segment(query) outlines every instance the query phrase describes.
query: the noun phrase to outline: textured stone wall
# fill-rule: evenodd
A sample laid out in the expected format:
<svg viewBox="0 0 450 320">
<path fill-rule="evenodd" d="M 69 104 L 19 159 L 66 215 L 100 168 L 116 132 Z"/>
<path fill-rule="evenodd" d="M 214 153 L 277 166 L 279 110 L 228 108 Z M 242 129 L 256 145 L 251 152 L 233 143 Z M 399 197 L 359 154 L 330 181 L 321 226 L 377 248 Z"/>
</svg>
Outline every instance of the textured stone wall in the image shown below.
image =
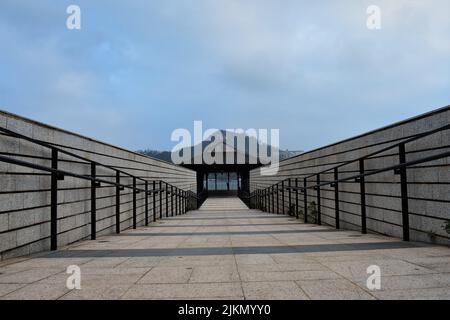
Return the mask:
<svg viewBox="0 0 450 320">
<path fill-rule="evenodd" d="M 302 186 L 304 177 L 353 159 L 363 156 L 417 134 L 450 124 L 450 106 L 349 139 L 302 154 L 280 162 L 280 172 L 274 176 L 260 176 L 260 169 L 252 170 L 250 179 L 252 191 L 258 188 L 264 188 L 287 178 L 297 178 Z M 411 240 L 430 242 L 449 243 L 449 236 L 442 227 L 450 217 L 450 159 L 446 158 L 418 165 L 407 170 L 411 236 Z M 402 238 L 402 221 L 399 176 L 390 171 L 366 178 L 367 227 L 369 231 Z M 339 184 L 339 199 L 341 228 L 359 230 L 361 225 L 359 183 L 349 181 Z M 407 161 L 450 150 L 450 132 L 447 130 L 406 145 L 406 157 Z M 334 188 L 327 186 L 321 189 L 322 219 L 323 224 L 335 225 L 335 215 Z M 375 156 L 365 161 L 366 170 L 374 170 L 399 163 L 398 148 Z M 339 169 L 339 176 L 343 177 L 358 174 L 359 170 L 358 162 Z M 317 202 L 316 191 L 309 190 L 308 203 Z M 288 192 L 286 192 L 284 202 L 279 195 L 280 205 L 285 205 L 285 212 L 288 213 Z M 333 181 L 333 172 L 321 175 L 321 181 Z M 303 196 L 300 195 L 300 210 L 304 207 Z M 308 185 L 312 185 L 316 177 L 310 179 Z M 328 130 L 319 126 L 316 130 Z M 294 192 L 290 195 L 295 198 Z"/>
<path fill-rule="evenodd" d="M 0 161 L 0 249 L 1 259 L 47 250 L 50 248 L 50 176 L 44 172 L 4 163 Z M 122 170 L 136 176 L 152 180 L 163 180 L 184 190 L 195 191 L 196 176 L 195 172 L 166 162 L 154 159 L 114 146 L 4 112 L 0 112 L 0 126 L 24 135 L 51 143 L 73 153 Z M 90 237 L 90 181 L 65 176 L 63 181 L 58 182 L 58 243 L 59 247 Z M 51 150 L 23 140 L 9 137 L 2 134 L 0 138 L 0 154 L 42 165 L 50 166 Z M 104 184 L 97 189 L 97 235 L 115 233 L 115 187 Z M 132 193 L 130 189 L 126 189 L 120 193 L 121 229 L 129 228 L 132 224 Z M 90 175 L 90 165 L 68 156 L 60 155 L 59 168 L 65 170 L 82 174 Z M 137 195 L 137 221 L 139 226 L 144 224 L 144 211 L 145 207 L 144 192 Z M 99 167 L 96 175 L 110 181 L 115 181 L 115 171 Z M 121 183 L 132 184 L 132 178 L 122 178 Z M 149 208 L 153 207 L 153 198 L 149 196 Z M 165 196 L 162 196 L 163 210 L 165 215 Z M 156 213 L 159 217 L 159 195 Z"/>
</svg>

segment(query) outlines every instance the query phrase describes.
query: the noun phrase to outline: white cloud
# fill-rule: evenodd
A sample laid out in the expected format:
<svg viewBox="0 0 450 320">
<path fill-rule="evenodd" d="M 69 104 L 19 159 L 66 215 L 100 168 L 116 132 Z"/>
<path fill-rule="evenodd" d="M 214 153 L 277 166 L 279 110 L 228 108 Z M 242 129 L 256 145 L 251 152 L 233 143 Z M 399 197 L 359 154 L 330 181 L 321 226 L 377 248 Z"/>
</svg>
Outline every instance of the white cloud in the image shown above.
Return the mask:
<svg viewBox="0 0 450 320">
<path fill-rule="evenodd" d="M 159 139 L 160 146 L 171 137 L 160 137 L 161 126 L 172 127 L 172 115 L 177 114 L 181 120 L 200 116 L 214 127 L 281 127 L 285 145 L 296 150 L 310 147 L 297 144 L 296 136 L 312 131 L 316 123 L 335 124 L 344 137 L 355 133 L 356 127 L 349 124 L 348 113 L 362 128 L 371 129 L 394 119 L 396 114 L 413 114 L 448 103 L 450 81 L 449 0 L 376 0 L 382 11 L 382 29 L 376 32 L 366 29 L 366 7 L 374 1 L 364 0 L 321 1 L 199 0 L 190 3 L 183 0 L 157 1 L 108 2 L 78 1 L 83 13 L 83 27 L 81 33 L 69 33 L 64 29 L 65 5 L 42 0 L 32 2 L 3 0 L 0 6 L 0 63 L 7 69 L 0 77 L 0 102 L 25 113 L 35 115 L 48 122 L 57 121 L 59 126 L 82 130 L 108 138 L 123 141 L 128 145 L 140 139 L 141 148 L 147 142 L 142 132 Z M 304 143 L 317 145 L 336 140 L 332 133 L 322 132 Z M 127 122 L 136 123 L 137 139 L 131 130 L 123 130 Z M 21 87 L 28 95 L 18 94 Z M 97 122 L 103 114 L 105 121 Z"/>
</svg>

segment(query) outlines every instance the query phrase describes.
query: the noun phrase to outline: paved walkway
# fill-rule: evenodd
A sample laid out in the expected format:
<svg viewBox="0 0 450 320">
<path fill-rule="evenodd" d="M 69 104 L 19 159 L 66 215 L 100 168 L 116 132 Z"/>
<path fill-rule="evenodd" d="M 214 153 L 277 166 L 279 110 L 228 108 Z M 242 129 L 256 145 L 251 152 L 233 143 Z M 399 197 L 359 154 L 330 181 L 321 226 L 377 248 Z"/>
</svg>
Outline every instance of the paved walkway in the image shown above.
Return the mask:
<svg viewBox="0 0 450 320">
<path fill-rule="evenodd" d="M 20 261 L 8 261 L 0 266 L 0 299 L 380 299 L 421 298 L 450 299 L 450 248 L 437 246 L 408 243 L 396 239 L 347 231 L 337 231 L 327 227 L 301 223 L 290 217 L 263 213 L 256 210 L 248 210 L 238 198 L 209 198 L 200 210 L 161 221 L 149 227 L 101 238 L 95 241 L 85 241 L 56 252 L 43 254 Z M 81 290 L 70 290 L 66 289 L 66 268 L 70 265 L 78 265 L 81 269 Z M 367 268 L 371 265 L 378 265 L 381 269 L 381 290 L 370 291 L 366 286 Z"/>
</svg>

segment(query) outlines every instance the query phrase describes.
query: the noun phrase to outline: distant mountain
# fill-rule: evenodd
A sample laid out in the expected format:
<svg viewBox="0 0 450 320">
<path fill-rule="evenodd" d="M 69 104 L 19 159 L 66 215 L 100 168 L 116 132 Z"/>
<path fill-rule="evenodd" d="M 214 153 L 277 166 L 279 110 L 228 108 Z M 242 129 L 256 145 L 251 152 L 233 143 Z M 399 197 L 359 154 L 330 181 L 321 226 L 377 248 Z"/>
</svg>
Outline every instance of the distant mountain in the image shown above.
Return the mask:
<svg viewBox="0 0 450 320">
<path fill-rule="evenodd" d="M 172 162 L 171 155 L 171 151 L 160 151 L 148 149 L 143 150 L 138 150 L 137 152 L 154 158 L 163 160 L 168 162 Z M 248 155 L 250 143 L 254 143 L 258 151 L 261 148 L 267 148 L 267 153 L 270 157 L 271 153 L 271 146 L 266 144 L 262 144 L 253 137 L 249 136 L 245 136 L 245 152 L 247 158 Z M 279 159 L 280 161 L 299 154 L 303 151 L 294 151 L 274 149 L 275 153 L 277 150 L 279 153 Z M 225 149 L 229 152 L 235 150 L 235 147 L 230 146 L 226 145 L 225 139 L 223 138 Z M 202 150 L 204 150 L 212 141 L 202 141 Z M 234 145 L 237 146 L 237 140 L 239 135 L 235 134 L 234 139 Z M 190 151 L 191 155 L 194 155 L 194 146 L 190 146 Z M 225 137 L 226 131 L 220 130 L 223 136 Z M 183 153 L 184 149 L 180 152 Z"/>
<path fill-rule="evenodd" d="M 172 163 L 171 154 L 171 152 L 167 151 L 162 151 L 146 149 L 144 150 L 138 150 L 137 152 L 141 154 L 145 155 L 161 160 Z M 303 151 L 295 151 L 283 150 L 279 150 L 279 157 L 280 161 L 297 155 L 303 153 Z"/>
<path fill-rule="evenodd" d="M 137 150 L 136 152 L 147 156 L 161 160 L 172 163 L 171 154 L 171 152 L 167 151 L 162 151 L 147 149 L 143 150 Z"/>
<path fill-rule="evenodd" d="M 304 152 L 302 151 L 295 151 L 283 150 L 279 150 L 279 157 L 280 161 L 286 159 L 300 154 Z"/>
</svg>

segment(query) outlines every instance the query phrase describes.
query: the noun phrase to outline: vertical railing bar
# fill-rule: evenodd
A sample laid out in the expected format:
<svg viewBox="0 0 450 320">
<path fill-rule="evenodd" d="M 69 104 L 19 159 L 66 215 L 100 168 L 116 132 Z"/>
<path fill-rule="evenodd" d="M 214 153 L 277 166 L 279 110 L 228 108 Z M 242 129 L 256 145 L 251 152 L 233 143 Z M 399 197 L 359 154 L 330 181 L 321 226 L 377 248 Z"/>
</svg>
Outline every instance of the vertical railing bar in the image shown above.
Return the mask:
<svg viewBox="0 0 450 320">
<path fill-rule="evenodd" d="M 338 181 L 339 177 L 338 172 L 338 168 L 334 168 L 334 176 L 335 184 L 334 182 L 335 208 L 335 228 L 338 229 L 340 228 L 340 217 L 339 198 L 339 183 Z"/>
<path fill-rule="evenodd" d="M 166 214 L 166 218 L 169 217 L 168 202 L 168 198 L 169 192 L 168 185 L 169 184 L 165 183 L 165 206 Z"/>
<path fill-rule="evenodd" d="M 96 238 L 96 164 L 92 162 L 91 163 L 91 222 L 91 240 L 95 240 Z"/>
<path fill-rule="evenodd" d="M 256 196 L 255 194 L 256 200 L 256 209 L 259 209 L 260 208 L 259 203 L 259 189 L 254 190 L 256 191 Z"/>
<path fill-rule="evenodd" d="M 163 209 L 162 207 L 162 203 L 163 191 L 162 182 L 160 179 L 159 184 L 159 190 L 160 188 L 159 195 L 159 214 L 161 220 L 163 216 L 162 213 Z"/>
<path fill-rule="evenodd" d="M 296 205 L 295 203 L 296 213 L 296 219 L 299 219 L 299 206 L 298 189 L 298 178 L 295 178 L 295 197 Z"/>
<path fill-rule="evenodd" d="M 178 212 L 180 216 L 182 213 L 182 207 L 181 203 L 182 195 L 181 189 L 178 189 Z"/>
<path fill-rule="evenodd" d="M 258 209 L 262 210 L 262 202 L 261 204 L 262 198 L 262 191 L 263 190 L 259 189 L 257 191 L 257 200 L 258 206 L 257 204 Z"/>
<path fill-rule="evenodd" d="M 320 225 L 321 225 L 321 197 L 320 178 L 320 174 L 317 174 L 317 224 Z"/>
<path fill-rule="evenodd" d="M 182 201 L 181 199 L 182 207 L 182 214 L 185 214 L 186 210 L 185 203 L 186 198 L 184 197 L 186 196 L 185 191 L 182 191 Z"/>
<path fill-rule="evenodd" d="M 307 178 L 305 178 L 303 179 L 304 203 L 304 223 L 307 223 L 308 221 L 308 217 L 307 219 L 308 214 L 307 207 L 308 206 L 307 199 Z"/>
<path fill-rule="evenodd" d="M 174 210 L 173 195 L 174 197 L 173 191 L 173 187 L 171 184 L 170 188 L 171 186 L 171 193 L 170 191 L 171 201 L 171 215 L 173 218 L 174 214 L 174 212 L 173 208 Z"/>
<path fill-rule="evenodd" d="M 360 159 L 359 162 L 359 171 L 360 175 L 361 175 L 359 179 L 360 185 L 360 190 L 361 220 L 361 230 L 362 234 L 366 234 L 367 232 L 367 227 L 366 210 L 366 206 L 365 185 L 365 175 L 364 177 L 365 170 L 364 159 Z"/>
<path fill-rule="evenodd" d="M 256 209 L 260 209 L 259 202 L 259 189 L 254 190 L 256 191 Z"/>
<path fill-rule="evenodd" d="M 148 200 L 149 194 L 148 185 L 148 181 L 145 181 L 145 226 L 148 226 L 149 222 L 149 207 Z M 153 214 L 154 216 L 154 213 Z"/>
<path fill-rule="evenodd" d="M 115 208 L 116 232 L 118 234 L 120 234 L 121 229 L 120 226 L 120 172 L 118 171 L 116 171 L 116 204 Z"/>
<path fill-rule="evenodd" d="M 133 222 L 133 229 L 136 229 L 137 225 L 137 214 L 136 197 L 137 193 L 136 186 L 136 177 L 133 176 L 133 212 L 133 218 L 132 216 Z"/>
<path fill-rule="evenodd" d="M 260 198 L 260 210 L 265 211 L 263 210 L 264 208 L 264 202 L 263 189 L 261 189 L 259 190 Z"/>
<path fill-rule="evenodd" d="M 51 244 L 51 250 L 57 250 L 57 217 L 58 195 L 58 176 L 57 172 L 51 172 L 51 207 L 50 212 L 51 220 L 50 224 Z M 58 168 L 58 150 L 53 148 L 51 150 L 52 155 L 51 160 L 51 165 L 52 169 L 57 170 Z"/>
<path fill-rule="evenodd" d="M 182 190 L 178 189 L 178 211 L 181 216 L 182 212 L 182 202 L 181 204 L 182 196 Z"/>
<path fill-rule="evenodd" d="M 277 214 L 279 214 L 280 213 L 279 208 L 279 185 L 277 182 L 276 187 L 276 198 L 277 202 L 276 200 Z"/>
<path fill-rule="evenodd" d="M 156 182 L 154 179 L 152 182 L 153 191 L 152 194 L 152 199 L 153 215 L 155 218 L 156 214 Z"/>
<path fill-rule="evenodd" d="M 175 187 L 175 200 L 174 198 L 175 206 L 175 216 L 179 215 L 178 214 L 178 188 Z"/>
<path fill-rule="evenodd" d="M 292 203 L 291 192 L 291 178 L 288 178 L 288 193 L 289 191 L 288 196 L 288 214 L 291 215 L 290 212 Z"/>
<path fill-rule="evenodd" d="M 264 189 L 263 192 L 264 205 L 263 206 L 264 212 L 267 212 L 267 189 Z"/>
<path fill-rule="evenodd" d="M 265 191 L 265 211 L 267 212 L 271 211 L 269 209 L 269 190 L 266 186 Z"/>
<path fill-rule="evenodd" d="M 403 241 L 410 241 L 409 218 L 409 210 L 408 197 L 407 174 L 407 170 L 406 166 L 401 166 L 399 169 L 400 176 L 401 194 L 402 221 L 403 231 Z M 399 159 L 401 165 L 406 162 L 405 144 L 401 143 L 399 146 Z"/>
</svg>

